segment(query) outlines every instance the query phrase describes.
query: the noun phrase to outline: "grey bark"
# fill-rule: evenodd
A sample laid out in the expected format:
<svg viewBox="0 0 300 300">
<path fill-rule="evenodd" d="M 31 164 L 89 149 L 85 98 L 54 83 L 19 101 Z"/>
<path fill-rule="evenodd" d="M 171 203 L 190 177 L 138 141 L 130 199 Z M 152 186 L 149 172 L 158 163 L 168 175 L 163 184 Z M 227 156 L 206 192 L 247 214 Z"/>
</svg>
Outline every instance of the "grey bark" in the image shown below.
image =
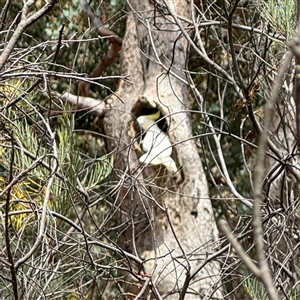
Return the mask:
<svg viewBox="0 0 300 300">
<path fill-rule="evenodd" d="M 147 273 L 151 275 L 152 283 L 158 286 L 161 295 L 168 295 L 167 299 L 178 299 L 180 294 L 181 299 L 207 299 L 212 296 L 221 297 L 221 291 L 214 287 L 219 281 L 220 266 L 216 263 L 207 263 L 192 279 L 190 276 L 201 262 L 217 247 L 218 234 L 209 195 L 205 175 L 197 149 L 193 139 L 189 112 L 188 89 L 185 76 L 188 48 L 186 41 L 181 37 L 178 27 L 169 12 L 189 17 L 189 3 L 184 1 L 162 1 L 160 9 L 155 10 L 150 1 L 128 1 L 129 11 L 126 34 L 123 41 L 122 58 L 122 74 L 129 74 L 131 83 L 122 82 L 117 94 L 123 99 L 124 105 L 118 100 L 114 101 L 112 110 L 104 116 L 104 124 L 108 151 L 115 152 L 115 178 L 122 180 L 122 186 L 116 202 L 121 208 L 120 218 L 124 225 L 122 236 L 126 249 L 147 260 L 146 265 Z M 137 159 L 142 153 L 136 139 L 139 133 L 137 129 L 136 119 L 143 110 L 152 107 L 162 111 L 168 123 L 169 135 L 174 146 L 173 152 L 179 171 L 176 175 L 170 174 L 161 166 L 142 166 Z"/>
</svg>

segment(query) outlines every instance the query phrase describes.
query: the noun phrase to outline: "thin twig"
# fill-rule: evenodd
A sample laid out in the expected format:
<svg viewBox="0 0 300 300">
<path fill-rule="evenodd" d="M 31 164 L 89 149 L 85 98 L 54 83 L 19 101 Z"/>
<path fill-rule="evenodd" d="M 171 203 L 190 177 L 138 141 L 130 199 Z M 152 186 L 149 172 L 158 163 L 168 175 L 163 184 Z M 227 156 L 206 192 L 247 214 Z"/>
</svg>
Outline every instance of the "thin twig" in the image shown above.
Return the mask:
<svg viewBox="0 0 300 300">
<path fill-rule="evenodd" d="M 288 52 L 279 70 L 277 79 L 274 84 L 272 94 L 270 100 L 266 104 L 265 110 L 264 127 L 261 133 L 260 138 L 257 156 L 256 167 L 254 173 L 254 180 L 253 184 L 254 188 L 253 226 L 254 233 L 254 237 L 256 244 L 256 250 L 259 268 L 263 275 L 261 279 L 271 300 L 280 300 L 276 289 L 273 284 L 271 275 L 266 258 L 264 250 L 264 244 L 263 231 L 261 217 L 261 213 L 262 191 L 262 184 L 264 176 L 264 170 L 263 168 L 268 139 L 268 132 L 273 116 L 274 106 L 278 98 L 285 74 L 290 64 L 292 57 L 292 53 Z"/>
<path fill-rule="evenodd" d="M 33 24 L 49 11 L 50 11 L 55 4 L 57 0 L 53 0 L 47 1 L 45 5 L 39 10 L 35 13 L 29 17 L 28 18 L 29 11 L 30 13 L 30 8 L 34 3 L 36 1 L 30 0 L 24 2 L 23 10 L 22 11 L 21 20 L 16 29 L 5 48 L 0 56 L 0 71 L 1 71 L 7 61 L 7 60 L 14 48 L 19 38 L 29 25 Z"/>
</svg>

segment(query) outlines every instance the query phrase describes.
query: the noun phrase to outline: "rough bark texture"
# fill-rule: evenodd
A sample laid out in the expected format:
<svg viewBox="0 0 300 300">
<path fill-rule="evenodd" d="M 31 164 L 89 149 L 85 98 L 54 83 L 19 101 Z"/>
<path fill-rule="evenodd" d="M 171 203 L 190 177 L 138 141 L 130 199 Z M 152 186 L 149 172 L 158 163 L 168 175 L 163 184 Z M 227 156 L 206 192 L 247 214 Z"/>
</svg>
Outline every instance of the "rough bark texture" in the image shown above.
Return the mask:
<svg viewBox="0 0 300 300">
<path fill-rule="evenodd" d="M 188 51 L 186 41 L 180 36 L 180 32 L 169 12 L 187 17 L 189 13 L 189 4 L 184 1 L 163 1 L 160 9 L 154 8 L 149 1 L 128 1 L 129 11 L 126 34 L 123 41 L 122 58 L 122 74 L 129 74 L 131 83 L 125 82 L 121 83 L 118 93 L 125 103 L 116 100 L 113 105 L 114 109 L 105 115 L 104 124 L 108 151 L 115 153 L 115 178 L 122 182 L 122 187 L 117 197 L 117 203 L 121 208 L 121 217 L 124 227 L 120 233 L 127 249 L 143 258 L 151 259 L 146 264 L 148 274 L 152 274 L 152 282 L 159 286 L 160 294 L 169 295 L 167 299 L 178 299 L 183 285 L 189 283 L 189 276 L 214 248 L 218 236 L 204 172 L 192 135 L 189 112 L 188 88 L 185 82 L 186 55 Z M 136 140 L 137 131 L 136 118 L 144 112 L 159 108 L 165 116 L 168 124 L 168 132 L 174 146 L 173 155 L 179 169 L 176 175 L 169 174 L 162 166 L 141 166 L 138 160 L 141 153 Z M 204 299 L 210 295 L 221 296 L 221 292 L 215 289 L 214 285 L 219 279 L 219 265 L 208 262 L 191 281 L 184 299 Z M 175 75 L 184 80 L 177 79 Z"/>
</svg>

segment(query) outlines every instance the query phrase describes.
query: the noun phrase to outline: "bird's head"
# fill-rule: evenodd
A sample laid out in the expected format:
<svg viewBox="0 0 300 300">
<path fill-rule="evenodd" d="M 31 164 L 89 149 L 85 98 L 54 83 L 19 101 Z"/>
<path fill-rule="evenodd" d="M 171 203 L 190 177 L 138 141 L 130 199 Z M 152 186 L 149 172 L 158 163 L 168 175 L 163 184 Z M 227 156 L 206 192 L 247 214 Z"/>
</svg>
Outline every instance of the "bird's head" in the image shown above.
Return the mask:
<svg viewBox="0 0 300 300">
<path fill-rule="evenodd" d="M 160 115 L 160 111 L 159 111 L 154 114 L 150 115 L 144 115 L 137 118 L 137 121 L 139 124 L 143 129 L 143 130 L 147 130 L 148 128 L 152 126 L 159 117 Z"/>
</svg>

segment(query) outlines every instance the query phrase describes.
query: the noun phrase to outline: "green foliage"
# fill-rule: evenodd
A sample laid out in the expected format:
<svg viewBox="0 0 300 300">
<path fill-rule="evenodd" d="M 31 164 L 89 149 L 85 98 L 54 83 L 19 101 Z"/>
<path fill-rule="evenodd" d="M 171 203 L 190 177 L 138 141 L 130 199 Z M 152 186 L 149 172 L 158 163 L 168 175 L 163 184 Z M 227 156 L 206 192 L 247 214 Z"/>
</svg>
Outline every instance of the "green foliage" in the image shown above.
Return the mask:
<svg viewBox="0 0 300 300">
<path fill-rule="evenodd" d="M 244 282 L 244 288 L 246 292 L 250 297 L 253 300 L 268 300 L 268 298 L 263 286 L 262 283 L 255 278 L 246 278 Z"/>
<path fill-rule="evenodd" d="M 0 80 L 0 197 L 0 251 L 4 261 L 8 262 L 6 248 L 12 247 L 15 262 L 31 250 L 38 236 L 43 205 L 46 213 L 46 229 L 41 242 L 26 262 L 20 265 L 18 272 L 19 287 L 31 289 L 29 295 L 44 295 L 48 298 L 73 299 L 107 299 L 116 298 L 120 293 L 111 288 L 111 282 L 121 282 L 127 258 L 123 262 L 117 253 L 91 242 L 107 242 L 116 247 L 124 228 L 115 226 L 119 205 L 115 200 L 115 195 L 123 192 L 117 184 L 109 180 L 113 169 L 113 157 L 105 155 L 103 139 L 93 130 L 94 115 L 87 118 L 88 112 L 77 112 L 57 98 L 55 91 L 61 92 L 68 90 L 77 93 L 77 81 L 65 74 L 82 76 L 89 73 L 108 51 L 109 43 L 104 39 L 98 38 L 97 29 L 93 28 L 85 16 L 80 13 L 78 0 L 59 1 L 49 14 L 27 29 L 19 40 Z M 223 176 L 221 161 L 225 162 L 229 176 L 238 192 L 246 198 L 252 194 L 251 176 L 256 148 L 241 141 L 257 144 L 258 137 L 249 118 L 248 101 L 258 117 L 262 120 L 261 106 L 268 100 L 270 87 L 275 78 L 269 76 L 280 61 L 285 45 L 272 38 L 276 45 L 273 49 L 268 39 L 275 31 L 289 39 L 295 30 L 296 0 L 260 1 L 260 6 L 255 5 L 259 1 L 240 1 L 232 19 L 238 26 L 233 29 L 234 48 L 230 50 L 227 17 L 224 7 L 231 10 L 233 1 L 201 1 L 204 6 L 203 15 L 198 15 L 200 23 L 204 20 L 222 21 L 222 25 L 201 25 L 201 37 L 208 57 L 232 77 L 237 85 L 241 82 L 232 63 L 233 53 L 237 58 L 239 70 L 247 88 L 236 87 L 212 65 L 192 50 L 189 67 L 196 87 L 205 100 L 198 98 L 196 94 L 192 100 L 193 116 L 193 130 L 201 147 L 202 155 L 210 183 L 210 195 L 220 201 L 214 201 L 217 217 L 226 217 L 236 234 L 245 233 L 244 229 L 249 226 L 251 217 L 249 208 L 237 201 Z M 252 299 L 267 300 L 263 287 L 256 279 L 247 278 L 243 286 L 240 274 L 245 277 L 247 272 L 239 260 L 228 255 L 225 259 L 229 266 L 228 284 L 230 292 L 241 286 L 236 295 L 246 295 Z M 104 24 L 123 37 L 125 28 L 125 1 L 121 0 L 90 1 L 92 9 Z M 116 90 L 118 80 L 109 78 L 100 81 L 101 86 L 91 85 L 98 99 L 104 99 L 111 90 Z M 8 263 L 3 265 L 0 287 L 1 296 L 8 298 L 11 294 L 11 271 Z M 23 4 L 13 0 L 5 22 L 5 29 L 13 31 L 17 23 L 17 15 Z M 252 30 L 241 30 L 242 25 L 258 30 L 266 20 L 272 27 L 259 36 L 260 45 L 256 45 L 258 34 Z M 253 257 L 252 236 L 247 232 L 247 238 L 241 237 L 241 242 Z M 105 75 L 120 74 L 119 60 L 108 68 Z M 65 24 L 58 56 L 53 61 L 62 24 Z M 249 93 L 253 87 L 253 82 L 259 82 L 259 88 L 249 100 Z M 6 206 L 9 205 L 9 226 L 5 229 Z M 3 45 L 9 37 L 4 29 L 0 36 Z M 223 158 L 219 155 L 216 137 L 220 141 Z M 289 295 L 291 300 L 300 296 L 293 290 Z M 16 180 L 11 189 L 7 188 L 11 178 Z M 213 135 L 210 130 L 212 126 L 217 131 Z M 53 184 L 48 184 L 54 175 Z M 5 233 L 9 238 L 9 243 L 5 239 Z M 58 73 L 49 75 L 50 70 Z M 6 77 L 13 73 L 15 78 Z"/>
<path fill-rule="evenodd" d="M 64 113 L 57 120 L 61 127 L 57 131 L 59 146 L 59 159 L 61 172 L 68 178 L 66 185 L 57 183 L 55 186 L 53 191 L 55 199 L 59 199 L 56 203 L 58 211 L 62 212 L 63 211 L 67 212 L 71 204 L 70 202 L 67 206 L 65 201 L 59 201 L 62 199 L 66 199 L 68 195 L 76 193 L 76 189 L 79 181 L 82 188 L 88 192 L 101 183 L 111 172 L 113 168 L 113 157 L 109 158 L 105 155 L 101 157 L 97 156 L 100 145 L 96 139 L 88 134 L 84 135 L 78 135 L 75 131 L 75 114 Z M 91 157 L 80 150 L 79 145 L 83 146 L 85 149 L 88 145 L 88 151 L 93 152 L 93 157 Z M 92 140 L 95 142 L 87 144 L 87 140 Z"/>
<path fill-rule="evenodd" d="M 262 1 L 263 15 L 273 27 L 276 31 L 288 39 L 292 37 L 295 31 L 296 25 L 297 4 L 297 0 L 271 0 L 267 1 Z"/>
<path fill-rule="evenodd" d="M 248 277 L 244 282 L 244 286 L 245 292 L 249 295 L 251 300 L 267 300 L 269 299 L 261 282 L 256 278 Z M 297 300 L 300 295 L 296 288 L 292 290 L 291 290 L 288 295 L 285 296 L 287 297 L 282 297 L 282 299 L 289 300 Z"/>
<path fill-rule="evenodd" d="M 112 209 L 113 200 L 109 194 L 112 188 L 108 180 L 113 169 L 113 157 L 105 154 L 104 140 L 94 130 L 93 122 L 95 115 L 85 119 L 87 112 L 76 113 L 56 96 L 55 91 L 77 90 L 77 82 L 66 78 L 67 71 L 76 75 L 76 71 L 88 74 L 108 50 L 108 42 L 98 38 L 96 29 L 89 29 L 86 17 L 80 13 L 78 1 L 59 1 L 52 11 L 26 30 L 19 40 L 18 44 L 4 69 L 5 76 L 0 78 L 0 206 L 0 252 L 4 262 L 8 261 L 6 247 L 12 248 L 14 262 L 25 256 L 36 243 L 41 225 L 41 213 L 46 212 L 46 229 L 38 246 L 25 264 L 21 264 L 18 270 L 18 285 L 20 296 L 24 290 L 34 298 L 42 294 L 49 298 L 74 299 L 93 298 L 101 295 L 101 289 L 105 290 L 108 281 L 119 275 L 111 272 L 109 266 L 107 272 L 98 268 L 97 264 L 107 266 L 114 265 L 116 259 L 111 253 L 100 246 L 87 246 L 85 233 L 97 237 L 97 241 L 106 240 L 100 234 L 103 225 L 110 229 L 114 216 Z M 105 1 L 93 1 L 94 8 L 101 21 L 123 35 L 125 18 L 120 6 L 124 7 L 124 1 L 115 1 L 112 7 Z M 1 271 L 3 276 L 0 280 L 0 293 L 3 298 L 12 296 L 12 283 L 4 278 L 12 278 L 10 267 L 5 266 Z M 22 6 L 13 1 L 8 12 L 3 26 L 13 31 L 17 24 L 13 23 Z M 53 59 L 62 24 L 66 24 L 62 36 L 63 44 L 54 62 Z M 102 83 L 102 89 L 96 89 L 100 98 L 106 98 L 107 92 Z M 116 80 L 111 79 L 104 82 L 111 89 L 116 89 Z M 10 37 L 3 30 L 0 34 L 1 42 Z M 63 73 L 65 77 L 48 76 L 50 70 L 59 74 Z M 111 67 L 106 71 L 120 74 L 116 70 L 117 65 Z M 8 188 L 10 178 L 15 179 L 11 189 Z M 84 235 L 72 222 L 76 221 Z M 37 2 L 33 10 L 39 9 L 38 5 L 43 2 Z M 39 72 L 44 75 L 32 75 L 31 72 Z M 105 291 L 109 297 L 114 291 Z M 9 221 L 7 228 L 5 222 L 6 216 Z M 8 218 L 5 214 L 8 206 Z M 10 237 L 7 245 L 6 236 Z M 49 183 L 53 176 L 53 183 Z"/>
<path fill-rule="evenodd" d="M 2 135 L 3 142 L 0 147 L 1 152 L 0 161 L 2 173 L 1 185 L 3 190 L 12 164 L 15 177 L 21 172 L 26 173 L 20 178 L 20 182 L 15 185 L 12 192 L 13 200 L 17 202 L 19 198 L 21 205 L 14 205 L 13 210 L 30 209 L 30 205 L 25 205 L 23 200 L 30 201 L 40 205 L 45 193 L 45 188 L 49 171 L 44 165 L 39 163 L 33 165 L 34 159 L 44 161 L 49 154 L 49 137 L 43 135 L 46 129 L 41 126 L 42 116 L 35 108 L 35 104 L 28 98 L 20 102 L 17 106 L 13 106 L 6 110 L 1 119 L 2 124 L 5 124 L 5 129 Z M 66 113 L 62 112 L 62 116 L 56 118 L 59 125 L 57 132 L 59 171 L 67 180 L 56 178 L 51 193 L 52 204 L 49 208 L 54 209 L 62 213 L 67 213 L 72 203 L 69 197 L 75 193 L 79 181 L 83 189 L 88 192 L 101 183 L 110 173 L 113 167 L 113 160 L 105 156 L 99 157 L 91 157 L 82 153 L 78 147 L 78 140 L 83 139 L 83 136 L 74 133 L 74 114 Z M 24 215 L 21 214 L 18 220 L 14 217 L 18 228 L 20 228 Z M 12 158 L 12 148 L 16 144 L 11 142 L 12 137 L 16 142 L 18 146 L 14 151 Z M 15 79 L 16 89 L 19 89 L 19 84 Z M 32 124 L 28 124 L 29 117 Z M 8 97 L 7 92 L 2 92 Z M 93 146 L 97 149 L 97 143 Z M 4 118 L 11 121 L 8 123 Z M 15 92 L 11 94 L 17 96 Z M 30 157 L 28 153 L 32 154 Z"/>
</svg>

